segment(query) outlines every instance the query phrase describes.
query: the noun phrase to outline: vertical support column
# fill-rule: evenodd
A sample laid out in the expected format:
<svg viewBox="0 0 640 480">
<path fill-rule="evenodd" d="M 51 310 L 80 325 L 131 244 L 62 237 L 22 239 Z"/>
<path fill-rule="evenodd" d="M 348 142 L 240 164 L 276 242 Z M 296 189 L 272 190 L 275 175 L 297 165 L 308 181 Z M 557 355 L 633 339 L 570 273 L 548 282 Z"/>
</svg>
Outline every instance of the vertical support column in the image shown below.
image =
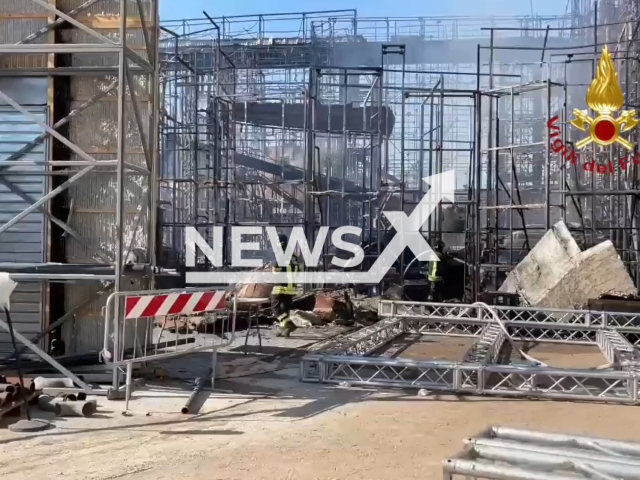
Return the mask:
<svg viewBox="0 0 640 480">
<path fill-rule="evenodd" d="M 493 97 L 491 92 L 488 96 L 489 103 L 488 116 L 488 124 L 487 163 L 487 184 L 486 203 L 487 207 L 491 207 L 492 205 L 496 205 L 493 200 L 494 195 L 492 182 L 493 178 L 492 152 L 493 142 Z M 489 90 L 493 90 L 493 86 L 494 37 L 494 30 L 490 29 L 490 36 L 489 81 Z M 486 209 L 486 224 L 487 230 L 486 235 L 487 243 L 487 247 L 494 246 L 491 229 L 493 217 L 493 209 Z M 491 263 L 498 264 L 497 260 L 495 257 Z M 494 269 L 493 279 L 495 282 L 496 272 Z"/>
<path fill-rule="evenodd" d="M 475 233 L 474 272 L 474 301 L 477 301 L 480 290 L 481 278 L 481 228 L 480 209 L 482 182 L 482 102 L 482 97 L 480 89 L 481 85 L 480 81 L 481 67 L 481 52 L 480 45 L 477 46 L 476 92 L 475 96 L 476 100 L 476 114 L 475 118 L 476 130 L 475 159 L 475 186 L 474 211 L 475 215 L 474 222 Z"/>
<path fill-rule="evenodd" d="M 550 194 L 551 184 L 550 173 L 551 175 L 550 166 L 550 143 L 547 139 L 545 143 L 545 167 L 544 171 L 545 179 L 545 231 L 550 230 L 551 222 L 550 211 L 551 207 L 550 202 L 551 198 Z M 549 120 L 551 116 L 551 82 L 550 77 L 551 73 L 548 65 L 548 70 L 546 90 L 546 116 Z"/>
<path fill-rule="evenodd" d="M 510 173 L 509 211 L 509 259 L 508 264 L 514 264 L 513 253 L 513 212 L 515 203 L 514 200 L 514 194 L 515 172 L 516 168 L 514 155 L 515 135 L 515 128 L 514 124 L 515 118 L 515 101 L 514 90 L 512 86 L 509 91 L 510 109 L 510 137 L 509 141 Z M 525 228 L 524 221 L 522 227 Z M 523 214 L 521 218 L 525 218 Z"/>
<path fill-rule="evenodd" d="M 153 21 L 149 23 L 149 27 L 153 28 L 153 32 L 151 44 L 153 45 L 153 59 L 149 57 L 149 62 L 153 65 L 154 69 L 151 85 L 151 119 L 150 123 L 152 130 L 148 133 L 151 140 L 150 152 L 151 160 L 151 167 L 149 179 L 149 187 L 148 191 L 149 199 L 148 206 L 149 210 L 148 243 L 148 249 L 149 261 L 151 265 L 151 274 L 150 289 L 155 289 L 155 274 L 157 263 L 157 222 L 159 187 L 158 177 L 159 163 L 159 122 L 160 118 L 159 111 L 160 107 L 159 103 L 160 99 L 159 90 L 159 66 L 160 62 L 159 51 L 159 0 L 153 0 L 152 13 Z"/>
<path fill-rule="evenodd" d="M 125 121 L 126 109 L 126 89 L 127 65 L 128 61 L 125 52 L 127 29 L 127 0 L 120 0 L 120 26 L 119 30 L 121 47 L 118 53 L 119 63 L 119 84 L 117 100 L 118 119 L 117 126 L 118 137 L 117 142 L 117 172 L 116 189 L 117 193 L 116 210 L 116 253 L 114 293 L 121 292 L 122 286 L 123 251 L 125 212 L 124 184 L 125 180 L 124 169 L 124 162 L 126 151 L 126 125 Z M 120 297 L 116 296 L 114 307 L 114 330 L 113 359 L 114 363 L 120 360 L 119 330 L 119 318 L 121 312 Z M 114 365 L 113 376 L 113 389 L 118 390 L 120 381 L 120 373 L 118 367 Z"/>
<path fill-rule="evenodd" d="M 438 130 L 439 132 L 439 145 L 437 157 L 437 166 L 436 173 L 439 174 L 443 173 L 444 141 L 445 141 L 444 136 L 445 132 L 444 127 L 445 91 L 444 90 L 444 75 L 441 75 L 439 80 L 440 86 L 439 105 L 440 103 L 438 123 L 439 122 Z M 444 211 L 442 202 L 439 202 L 436 209 L 437 215 L 437 220 L 436 227 L 438 234 L 438 239 L 443 241 L 442 225 L 443 227 Z M 439 188 L 442 192 L 442 187 L 440 184 Z M 456 187 L 454 184 L 454 192 Z"/>
<path fill-rule="evenodd" d="M 49 75 L 47 89 L 48 125 L 52 127 L 55 123 L 55 117 L 56 113 L 55 106 L 55 77 Z M 43 306 L 45 310 L 43 321 L 45 327 L 43 330 L 51 324 L 51 299 L 53 296 L 51 290 L 51 283 L 47 281 L 43 281 Z M 44 227 L 45 229 L 45 238 L 47 239 L 45 262 L 52 262 L 54 253 L 53 250 L 54 246 L 52 240 L 51 230 L 54 226 L 50 219 L 46 218 Z M 55 68 L 56 62 L 56 54 L 47 54 L 47 67 L 51 69 Z M 47 43 L 52 44 L 56 43 L 56 35 L 54 29 L 47 34 Z M 47 161 L 52 162 L 55 159 L 51 143 L 47 152 Z M 51 215 L 56 215 L 51 201 L 47 203 L 46 208 Z M 48 16 L 48 24 L 54 23 L 56 19 L 56 15 L 50 12 Z M 50 178 L 47 186 L 49 193 L 55 188 Z M 47 350 L 46 346 L 49 342 L 51 336 L 44 336 L 44 349 Z M 49 0 L 49 4 L 58 9 L 56 0 Z M 65 289 L 61 285 L 60 290 Z"/>
<path fill-rule="evenodd" d="M 405 46 L 401 45 L 399 48 L 399 52 L 402 56 L 401 88 L 401 143 L 400 147 L 401 155 L 401 192 L 400 211 L 405 212 L 406 179 L 405 170 L 405 134 L 406 126 L 405 115 L 406 101 L 405 88 L 406 66 Z M 404 280 L 404 251 L 400 257 L 400 277 L 402 283 Z"/>
</svg>

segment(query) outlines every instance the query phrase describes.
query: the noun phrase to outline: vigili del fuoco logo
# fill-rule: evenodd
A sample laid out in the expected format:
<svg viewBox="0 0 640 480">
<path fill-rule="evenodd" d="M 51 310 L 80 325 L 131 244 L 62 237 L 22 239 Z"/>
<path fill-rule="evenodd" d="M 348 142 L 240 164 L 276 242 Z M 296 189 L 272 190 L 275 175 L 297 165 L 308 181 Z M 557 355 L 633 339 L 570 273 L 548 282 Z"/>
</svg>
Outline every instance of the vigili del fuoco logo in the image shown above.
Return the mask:
<svg viewBox="0 0 640 480">
<path fill-rule="evenodd" d="M 588 88 L 586 96 L 586 104 L 593 111 L 597 113 L 596 117 L 589 116 L 589 110 L 574 109 L 572 114 L 576 117 L 568 122 L 577 129 L 589 133 L 586 137 L 576 142 L 575 149 L 580 150 L 592 143 L 604 147 L 617 143 L 629 151 L 633 151 L 633 143 L 621 137 L 621 133 L 631 130 L 639 123 L 635 110 L 622 110 L 618 116 L 613 115 L 624 105 L 624 96 L 618 82 L 618 76 L 613 63 L 612 58 L 607 46 L 605 46 L 600 57 L 595 77 Z M 576 163 L 578 156 L 575 151 L 566 146 L 560 137 L 560 128 L 556 124 L 558 115 L 546 122 L 550 133 L 551 149 L 573 164 Z M 585 170 L 601 173 L 613 173 L 613 163 L 595 165 L 595 160 L 584 164 Z M 629 155 L 619 159 L 620 168 L 625 169 L 629 163 Z M 634 164 L 640 164 L 640 155 L 636 155 L 633 159 Z"/>
</svg>

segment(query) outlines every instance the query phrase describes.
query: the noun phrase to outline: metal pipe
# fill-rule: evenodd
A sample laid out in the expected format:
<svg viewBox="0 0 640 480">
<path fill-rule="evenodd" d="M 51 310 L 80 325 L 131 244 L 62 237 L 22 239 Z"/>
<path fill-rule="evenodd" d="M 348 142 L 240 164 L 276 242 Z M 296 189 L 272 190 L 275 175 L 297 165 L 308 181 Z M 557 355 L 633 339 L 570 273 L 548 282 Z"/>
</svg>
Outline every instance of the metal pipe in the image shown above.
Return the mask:
<svg viewBox="0 0 640 480">
<path fill-rule="evenodd" d="M 444 472 L 451 474 L 462 475 L 472 478 L 486 478 L 496 480 L 576 480 L 576 476 L 569 474 L 565 475 L 553 474 L 544 471 L 538 472 L 523 469 L 518 467 L 507 465 L 498 465 L 494 463 L 484 462 L 478 460 L 460 459 L 451 459 L 445 461 L 443 466 Z"/>
<path fill-rule="evenodd" d="M 114 292 L 122 291 L 122 275 L 124 259 L 124 244 L 125 204 L 125 186 L 124 165 L 126 153 L 126 141 L 127 125 L 125 120 L 126 110 L 126 90 L 128 61 L 124 52 L 127 42 L 127 2 L 123 0 L 120 4 L 119 34 L 121 48 L 118 53 L 119 67 L 118 77 L 119 87 L 117 94 L 117 158 L 118 162 L 116 181 L 116 248 Z M 118 390 L 120 374 L 118 368 L 114 366 L 113 373 L 113 388 Z M 114 328 L 114 357 L 118 355 L 119 347 L 119 332 Z M 117 302 L 114 308 L 114 322 L 117 324 L 120 313 L 120 306 Z M 130 84 L 129 89 L 134 87 Z"/>
<path fill-rule="evenodd" d="M 33 382 L 35 390 L 40 391 L 46 388 L 75 388 L 74 382 L 68 378 L 54 378 L 36 377 Z"/>
<path fill-rule="evenodd" d="M 199 377 L 195 379 L 195 387 L 193 391 L 185 405 L 181 410 L 181 413 L 186 415 L 191 413 L 191 408 L 194 401 L 203 388 L 208 388 L 212 383 L 213 373 L 213 369 L 210 369 L 207 375 L 204 379 Z"/>
<path fill-rule="evenodd" d="M 56 414 L 61 417 L 90 417 L 97 411 L 97 404 L 95 400 L 87 401 L 66 401 L 63 399 L 53 399 L 51 402 L 56 410 Z"/>
<path fill-rule="evenodd" d="M 508 440 L 537 443 L 550 446 L 568 446 L 584 448 L 594 448 L 594 445 L 608 449 L 622 455 L 640 456 L 640 443 L 621 441 L 589 436 L 559 433 L 548 433 L 510 427 L 495 426 L 490 428 L 490 432 L 493 437 Z"/>
<path fill-rule="evenodd" d="M 564 454 L 551 449 L 547 451 L 537 451 L 479 444 L 473 444 L 473 453 L 481 458 L 508 463 L 523 463 L 543 469 L 567 469 L 575 471 L 576 467 L 583 465 L 590 466 L 603 473 L 630 480 L 640 479 L 640 461 L 632 463 L 615 462 L 614 459 L 623 457 L 605 457 L 610 461 L 594 459 L 595 455 L 582 457 L 578 457 Z M 522 445 L 516 443 L 513 445 Z"/>
<path fill-rule="evenodd" d="M 4 383 L 0 383 L 0 392 L 11 393 L 15 393 L 16 390 L 15 385 L 11 384 Z"/>
</svg>

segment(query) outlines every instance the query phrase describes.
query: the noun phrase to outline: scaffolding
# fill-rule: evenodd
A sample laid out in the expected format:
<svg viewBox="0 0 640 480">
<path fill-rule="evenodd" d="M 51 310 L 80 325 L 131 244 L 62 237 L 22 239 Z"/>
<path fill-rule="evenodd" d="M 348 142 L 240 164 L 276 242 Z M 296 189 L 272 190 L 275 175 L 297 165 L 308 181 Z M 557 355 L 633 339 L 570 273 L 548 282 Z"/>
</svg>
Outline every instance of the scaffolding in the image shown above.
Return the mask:
<svg viewBox="0 0 640 480">
<path fill-rule="evenodd" d="M 302 225 L 312 246 L 320 227 L 359 226 L 363 233 L 358 240 L 366 252 L 362 268 L 367 269 L 395 233 L 381 212 L 388 210 L 411 212 L 429 187 L 422 179 L 452 169 L 456 171 L 456 201 L 442 204 L 422 229 L 429 240 L 443 239 L 464 263 L 464 282 L 471 299 L 487 289 L 497 289 L 506 272 L 524 256 L 553 222 L 562 219 L 572 225 L 579 220 L 591 229 L 591 243 L 601 238 L 599 227 L 584 207 L 599 194 L 597 181 L 591 196 L 578 197 L 571 186 L 557 187 L 559 175 L 569 175 L 549 149 L 545 128 L 549 115 L 558 113 L 565 124 L 573 103 L 580 106 L 588 83 L 581 60 L 587 57 L 592 64 L 598 51 L 591 42 L 596 29 L 614 37 L 613 26 L 597 27 L 596 9 L 584 2 L 573 2 L 571 14 L 556 17 L 371 19 L 358 17 L 354 10 L 211 18 L 165 22 L 166 40 L 162 44 L 166 110 L 162 121 L 163 183 L 163 232 L 162 249 L 180 266 L 184 250 L 181 226 L 197 226 L 205 239 L 211 240 L 211 225 L 273 225 L 285 230 Z M 407 251 L 384 280 L 397 282 L 415 277 L 419 262 Z M 319 269 L 328 269 L 327 260 L 337 252 L 333 244 L 326 244 Z M 622 9 L 607 6 L 607 19 Z M 610 202 L 617 212 L 622 208 L 619 200 Z M 632 262 L 627 240 L 626 263 Z M 195 186 L 175 187 L 185 182 Z M 180 178 L 188 170 L 189 180 Z"/>
<path fill-rule="evenodd" d="M 619 156 L 620 148 L 583 154 L 579 163 L 566 162 L 550 148 L 546 121 L 557 114 L 563 142 L 570 146 L 580 138 L 567 126 L 573 108 L 584 108 L 584 96 L 604 43 L 610 47 L 625 95 L 625 109 L 637 108 L 637 3 L 631 0 L 600 5 L 583 0 L 572 1 L 566 15 L 480 18 L 365 18 L 350 10 L 204 18 L 166 22 L 158 28 L 156 1 L 60 0 L 57 6 L 43 0 L 1 2 L 7 39 L 2 46 L 0 125 L 20 125 L 19 141 L 3 142 L 2 168 L 11 169 L 2 176 L 4 225 L 0 227 L 2 266 L 24 284 L 25 293 L 38 296 L 43 318 L 35 332 L 64 324 L 59 334 L 72 354 L 103 348 L 101 310 L 107 290 L 144 289 L 165 279 L 164 271 L 184 268 L 184 227 L 193 225 L 210 244 L 215 227 L 275 225 L 286 232 L 296 225 L 304 228 L 311 246 L 322 227 L 358 226 L 365 257 L 361 269 L 369 267 L 395 234 L 384 211 L 412 211 L 429 187 L 422 179 L 448 170 L 456 170 L 456 201 L 442 204 L 422 229 L 429 242 L 442 238 L 461 262 L 467 299 L 498 288 L 509 269 L 526 255 L 549 226 L 562 219 L 585 246 L 610 238 L 638 284 L 637 166 L 607 174 L 583 170 L 583 161 L 605 163 Z M 383 282 L 424 281 L 414 257 L 407 250 Z M 29 104 L 29 82 L 45 81 L 43 109 Z M 331 257 L 342 251 L 327 241 L 317 269 L 328 270 Z M 38 235 L 41 253 L 26 255 L 26 231 Z M 265 250 L 258 254 L 268 261 L 267 239 L 257 235 Z M 38 199 L 32 197 L 33 179 L 43 179 L 37 191 Z M 229 236 L 223 258 L 230 264 Z M 31 220 L 43 226 L 32 232 Z M 636 128 L 627 138 L 637 142 Z M 212 268 L 202 257 L 200 268 Z M 16 79 L 23 88 L 14 95 Z M 19 113 L 13 119 L 3 108 Z"/>
<path fill-rule="evenodd" d="M 3 123 L 0 187 L 3 221 L 0 231 L 4 260 L 0 267 L 19 282 L 18 293 L 41 292 L 42 296 L 35 303 L 42 316 L 36 314 L 27 295 L 14 295 L 13 311 L 17 312 L 17 329 L 30 334 L 44 330 L 33 339 L 48 351 L 51 338 L 65 344 L 67 355 L 101 350 L 100 311 L 108 291 L 146 288 L 153 279 L 155 230 L 155 185 L 157 146 L 158 16 L 157 0 L 120 1 L 116 0 L 27 0 L 0 2 L 2 38 L 0 68 L 0 100 Z"/>
<path fill-rule="evenodd" d="M 489 28 L 489 45 L 481 48 L 483 57 L 489 63 L 478 62 L 489 75 L 479 91 L 478 159 L 475 178 L 482 187 L 475 190 L 475 253 L 477 262 L 476 292 L 499 287 L 508 272 L 521 260 L 552 225 L 562 219 L 582 247 L 588 247 L 611 239 L 637 286 L 639 279 L 637 228 L 637 166 L 629 161 L 628 168 L 622 168 L 619 159 L 636 156 L 637 146 L 630 152 L 620 145 L 601 148 L 594 144 L 581 150 L 577 147 L 581 132 L 569 125 L 575 109 L 585 109 L 584 99 L 604 47 L 609 47 L 624 95 L 624 109 L 637 109 L 637 82 L 633 77 L 638 61 L 633 52 L 637 49 L 637 32 L 630 26 L 637 17 L 637 2 L 622 2 L 618 5 L 594 2 L 580 6 L 581 15 L 568 29 L 530 28 L 526 31 L 545 40 L 534 51 L 541 56 L 539 62 L 512 64 L 496 60 L 497 55 L 515 48 L 498 41 L 503 28 Z M 568 158 L 565 152 L 553 149 L 553 130 L 546 123 L 554 118 L 563 145 L 577 154 Z M 560 49 L 547 46 L 551 38 L 568 33 L 573 43 Z M 495 73 L 512 73 L 517 71 L 521 74 L 517 82 L 495 77 Z M 629 141 L 636 146 L 638 132 L 635 128 L 629 131 Z"/>
</svg>

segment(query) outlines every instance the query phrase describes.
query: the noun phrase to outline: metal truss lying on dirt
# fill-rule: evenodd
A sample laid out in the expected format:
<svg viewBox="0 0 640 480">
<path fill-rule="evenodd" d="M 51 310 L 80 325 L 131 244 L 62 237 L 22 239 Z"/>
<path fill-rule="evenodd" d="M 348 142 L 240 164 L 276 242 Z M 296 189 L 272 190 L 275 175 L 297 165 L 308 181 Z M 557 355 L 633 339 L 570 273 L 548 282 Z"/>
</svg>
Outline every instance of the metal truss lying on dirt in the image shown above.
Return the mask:
<svg viewBox="0 0 640 480">
<path fill-rule="evenodd" d="M 640 444 L 586 436 L 542 432 L 506 427 L 491 427 L 475 438 L 469 438 L 464 441 L 465 449 L 462 453 L 443 462 L 443 480 L 451 480 L 461 478 L 501 480 L 569 480 L 592 479 L 608 480 L 613 479 L 640 479 Z"/>
<path fill-rule="evenodd" d="M 379 314 L 382 320 L 371 326 L 345 336 L 304 357 L 301 361 L 301 381 L 385 387 L 414 388 L 465 394 L 548 398 L 637 404 L 639 400 L 640 363 L 634 346 L 640 344 L 640 314 L 578 310 L 542 309 L 519 307 L 494 307 L 478 304 L 415 303 L 396 301 L 380 301 Z M 556 343 L 599 346 L 608 364 L 598 368 L 582 369 L 557 368 L 530 362 L 501 364 L 501 357 L 513 347 L 513 342 Z M 424 335 L 470 337 L 477 339 L 460 362 L 437 360 L 424 361 L 376 354 L 398 337 L 405 336 L 414 342 Z"/>
</svg>

